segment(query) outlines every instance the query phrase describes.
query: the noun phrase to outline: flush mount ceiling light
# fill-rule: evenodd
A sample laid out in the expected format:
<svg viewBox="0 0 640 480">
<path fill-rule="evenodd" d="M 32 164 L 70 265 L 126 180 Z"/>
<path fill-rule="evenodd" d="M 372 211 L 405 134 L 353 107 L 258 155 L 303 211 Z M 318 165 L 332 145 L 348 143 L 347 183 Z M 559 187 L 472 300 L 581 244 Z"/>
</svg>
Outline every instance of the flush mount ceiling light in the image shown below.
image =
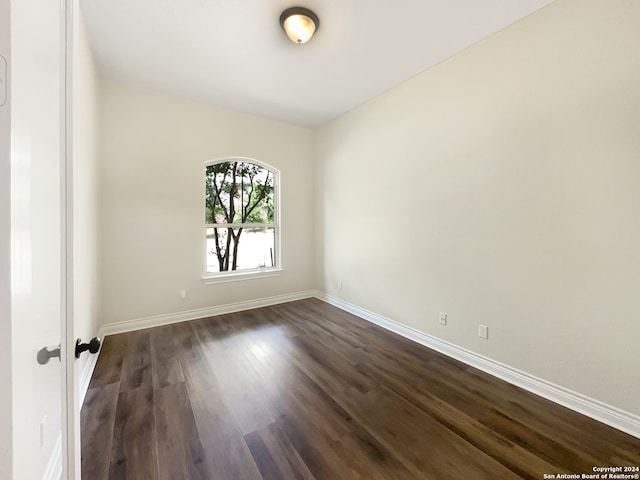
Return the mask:
<svg viewBox="0 0 640 480">
<path fill-rule="evenodd" d="M 319 20 L 316 14 L 310 10 L 303 7 L 291 7 L 282 12 L 280 19 L 280 23 L 283 29 L 291 40 L 296 43 L 301 44 L 305 43 L 310 40 L 314 33 L 319 27 Z"/>
</svg>

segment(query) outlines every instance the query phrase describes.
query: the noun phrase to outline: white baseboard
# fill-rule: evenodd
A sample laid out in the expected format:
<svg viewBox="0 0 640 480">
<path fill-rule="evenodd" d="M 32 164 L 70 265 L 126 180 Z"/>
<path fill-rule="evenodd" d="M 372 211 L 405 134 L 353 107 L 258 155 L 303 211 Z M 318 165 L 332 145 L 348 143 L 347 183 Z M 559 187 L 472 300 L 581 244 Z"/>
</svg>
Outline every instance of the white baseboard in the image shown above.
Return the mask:
<svg viewBox="0 0 640 480">
<path fill-rule="evenodd" d="M 442 340 L 346 302 L 322 292 L 317 291 L 314 296 L 319 299 L 404 337 L 462 362 L 554 402 L 636 437 L 640 439 L 640 417 L 550 382 Z"/>
<path fill-rule="evenodd" d="M 83 405 L 93 372 L 97 363 L 98 358 L 101 351 L 94 355 L 89 355 L 88 360 L 85 364 L 80 376 L 78 389 L 79 395 L 79 404 L 81 408 Z"/>
<path fill-rule="evenodd" d="M 121 322 L 106 324 L 101 327 L 99 335 L 102 339 L 105 336 L 110 335 L 187 321 L 236 312 L 294 301 L 312 297 L 316 295 L 316 291 L 312 290 L 299 292 L 234 303 L 174 313 L 129 320 Z"/>
</svg>

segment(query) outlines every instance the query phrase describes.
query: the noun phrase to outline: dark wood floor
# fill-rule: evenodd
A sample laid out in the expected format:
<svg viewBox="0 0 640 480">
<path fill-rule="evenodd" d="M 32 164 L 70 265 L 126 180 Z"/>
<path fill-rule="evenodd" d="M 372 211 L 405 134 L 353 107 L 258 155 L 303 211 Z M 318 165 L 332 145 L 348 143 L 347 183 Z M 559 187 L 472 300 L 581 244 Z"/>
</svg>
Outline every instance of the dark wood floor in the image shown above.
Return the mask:
<svg viewBox="0 0 640 480">
<path fill-rule="evenodd" d="M 594 466 L 640 466 L 640 440 L 594 421 L 379 328 L 320 301 L 311 299 L 255 310 L 106 337 L 82 412 L 82 468 L 84 480 L 108 479 L 241 479 L 385 479 L 543 479 L 544 474 L 591 473 Z"/>
</svg>

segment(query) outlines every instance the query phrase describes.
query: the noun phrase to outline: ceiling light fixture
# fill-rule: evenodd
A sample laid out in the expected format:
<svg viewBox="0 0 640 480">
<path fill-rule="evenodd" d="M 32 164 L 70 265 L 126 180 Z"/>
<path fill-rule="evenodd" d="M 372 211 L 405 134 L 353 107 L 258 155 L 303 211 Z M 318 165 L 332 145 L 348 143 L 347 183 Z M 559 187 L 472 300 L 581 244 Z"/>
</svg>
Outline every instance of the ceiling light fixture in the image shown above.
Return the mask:
<svg viewBox="0 0 640 480">
<path fill-rule="evenodd" d="M 319 20 L 316 14 L 310 10 L 303 7 L 292 7 L 283 11 L 280 17 L 280 23 L 283 29 L 291 40 L 296 43 L 301 44 L 308 42 L 319 27 Z"/>
</svg>

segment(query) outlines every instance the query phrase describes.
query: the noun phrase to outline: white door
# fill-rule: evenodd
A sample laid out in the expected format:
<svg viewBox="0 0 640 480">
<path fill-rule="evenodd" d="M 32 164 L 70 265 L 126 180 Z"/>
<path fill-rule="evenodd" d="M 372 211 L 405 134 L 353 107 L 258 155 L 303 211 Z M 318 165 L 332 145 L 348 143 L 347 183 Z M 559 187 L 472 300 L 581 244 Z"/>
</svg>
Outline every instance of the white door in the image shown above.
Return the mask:
<svg viewBox="0 0 640 480">
<path fill-rule="evenodd" d="M 8 238 L 10 262 L 9 279 L 10 294 L 9 313 L 8 329 L 11 338 L 7 341 L 10 378 L 10 419 L 0 417 L 0 421 L 10 422 L 11 434 L 4 434 L 10 441 L 4 472 L 0 471 L 0 477 L 24 480 L 38 479 L 78 478 L 76 453 L 78 416 L 75 391 L 76 375 L 73 360 L 73 347 L 72 296 L 68 288 L 70 267 L 69 212 L 66 180 L 65 89 L 65 1 L 56 0 L 0 0 L 2 36 L 10 30 L 10 48 L 3 42 L 0 52 L 7 60 L 9 96 L 7 102 L 1 108 L 0 136 L 3 140 L 0 150 L 0 169 L 9 166 L 9 194 L 0 198 L 0 221 L 3 221 L 2 208 L 9 204 L 9 228 L 1 231 L 0 248 Z M 61 361 L 55 354 L 59 344 L 62 349 Z M 10 3 L 10 22 L 5 14 Z M 48 351 L 52 357 L 45 363 Z M 38 351 L 42 364 L 37 362 Z"/>
</svg>

